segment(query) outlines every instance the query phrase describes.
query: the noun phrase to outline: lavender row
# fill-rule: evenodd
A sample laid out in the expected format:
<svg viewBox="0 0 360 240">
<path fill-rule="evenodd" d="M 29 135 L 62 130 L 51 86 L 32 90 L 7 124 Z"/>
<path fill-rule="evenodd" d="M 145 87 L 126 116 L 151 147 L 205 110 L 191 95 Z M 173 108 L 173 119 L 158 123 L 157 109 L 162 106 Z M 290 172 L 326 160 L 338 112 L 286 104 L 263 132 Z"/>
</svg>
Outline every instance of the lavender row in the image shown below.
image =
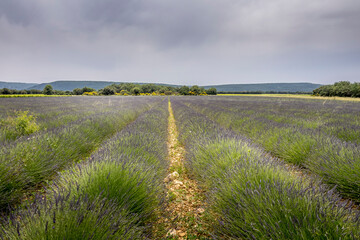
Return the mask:
<svg viewBox="0 0 360 240">
<path fill-rule="evenodd" d="M 161 100 L 159 97 L 157 100 L 152 100 L 141 98 L 131 104 L 136 109 L 126 108 L 119 108 L 108 114 L 89 117 L 79 123 L 75 123 L 37 135 L 31 138 L 22 140 L 9 145 L 2 145 L 0 151 L 0 209 L 5 210 L 9 205 L 13 205 L 17 203 L 23 198 L 26 193 L 30 192 L 42 182 L 52 178 L 56 172 L 66 167 L 71 163 L 80 161 L 85 158 L 93 151 L 100 146 L 101 143 L 131 122 L 136 119 L 139 114 L 147 109 Z M 105 99 L 105 105 L 109 99 Z"/>
<path fill-rule="evenodd" d="M 150 238 L 151 225 L 156 222 L 155 210 L 162 206 L 164 193 L 162 181 L 167 167 L 166 159 L 167 155 L 166 141 L 167 127 L 167 101 L 163 101 L 157 106 L 142 114 L 132 123 L 102 145 L 89 159 L 60 174 L 58 178 L 48 189 L 45 197 L 37 198 L 26 209 L 21 209 L 13 213 L 11 217 L 5 219 L 0 232 L 0 236 L 6 239 L 136 239 Z"/>
<path fill-rule="evenodd" d="M 228 129 L 222 127 L 204 115 L 184 105 L 184 98 L 172 98 L 172 103 L 180 134 L 180 138 L 187 151 L 187 165 L 202 186 L 208 193 L 208 212 L 213 221 L 214 238 L 241 239 L 320 239 L 324 237 L 328 239 L 359 239 L 359 221 L 360 213 L 352 208 L 352 204 L 348 202 L 339 203 L 340 197 L 332 190 L 323 185 L 317 179 L 302 178 L 296 174 L 297 168 L 290 168 L 279 160 L 271 157 L 259 147 L 247 139 Z"/>
<path fill-rule="evenodd" d="M 17 118 L 17 113 L 21 113 L 27 111 L 29 115 L 34 116 L 40 132 L 46 131 L 46 130 L 50 131 L 56 128 L 64 126 L 64 125 L 84 119 L 92 115 L 101 114 L 106 114 L 120 108 L 127 108 L 136 103 L 133 97 L 117 99 L 106 97 L 88 98 L 90 97 L 68 97 L 66 98 L 40 98 L 18 99 L 9 101 L 9 99 L 0 99 L 0 106 L 2 110 L 0 113 L 0 125 L 3 125 L 0 131 L 0 143 L 11 142 L 19 137 L 15 134 L 12 134 L 15 126 L 8 126 L 7 121 Z"/>
<path fill-rule="evenodd" d="M 183 99 L 184 103 L 196 110 L 204 114 L 224 127 L 244 135 L 256 142 L 274 155 L 286 161 L 306 168 L 323 178 L 326 183 L 337 188 L 344 197 L 360 202 L 360 162 L 359 145 L 353 141 L 346 141 L 342 139 L 356 139 L 360 132 L 358 130 L 360 107 L 359 103 L 345 103 L 336 101 L 326 102 L 281 99 L 277 105 L 275 100 L 266 98 L 256 98 L 252 101 L 247 98 L 234 98 L 217 100 L 213 98 L 207 98 L 206 100 L 190 98 Z M 295 124 L 277 122 L 270 119 L 276 119 L 279 115 L 292 120 L 299 118 L 309 126 L 314 125 L 319 127 L 310 128 Z M 339 122 L 335 129 L 330 123 Z M 343 134 L 342 138 L 337 137 L 339 132 Z M 332 126 L 331 132 L 327 126 Z M 310 115 L 307 119 L 305 114 Z M 347 125 L 348 120 L 351 124 Z M 274 104 L 273 108 L 270 104 Z"/>
<path fill-rule="evenodd" d="M 224 114 L 233 121 L 226 122 L 231 127 L 238 124 L 244 124 L 240 119 L 246 119 L 245 123 L 250 122 L 254 122 L 265 127 L 269 125 L 284 128 L 295 127 L 304 131 L 311 130 L 315 132 L 323 132 L 330 136 L 338 138 L 343 141 L 356 143 L 360 143 L 360 105 L 356 102 L 339 101 L 283 98 L 259 97 L 208 97 L 203 99 L 185 98 L 186 101 L 201 109 L 204 107 L 213 114 Z M 212 109 L 208 109 L 210 105 Z M 221 124 L 226 124 L 225 121 Z"/>
</svg>

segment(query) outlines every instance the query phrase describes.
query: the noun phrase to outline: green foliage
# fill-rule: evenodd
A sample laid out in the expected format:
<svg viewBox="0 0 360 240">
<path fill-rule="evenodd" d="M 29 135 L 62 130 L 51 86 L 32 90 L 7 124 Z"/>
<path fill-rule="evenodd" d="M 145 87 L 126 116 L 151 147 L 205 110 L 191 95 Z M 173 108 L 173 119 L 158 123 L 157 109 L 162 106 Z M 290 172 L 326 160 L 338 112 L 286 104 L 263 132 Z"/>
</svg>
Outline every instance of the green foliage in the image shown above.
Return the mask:
<svg viewBox="0 0 360 240">
<path fill-rule="evenodd" d="M 47 132 L 25 141 L 22 141 L 10 147 L 1 149 L 0 154 L 0 173 L 3 172 L 7 174 L 0 174 L 0 208 L 2 210 L 8 205 L 16 204 L 23 196 L 23 192 L 36 186 L 43 181 L 52 177 L 55 173 L 71 163 L 80 161 L 87 156 L 103 142 L 108 137 L 116 132 L 135 119 L 139 113 L 146 110 L 146 104 L 142 107 L 124 112 L 118 112 L 115 114 L 99 115 L 83 121 L 79 124 L 64 128 L 54 132 Z"/>
<path fill-rule="evenodd" d="M 360 203 L 360 175 L 356 173 L 360 171 L 359 149 L 357 145 L 360 143 L 359 104 L 340 101 L 294 100 L 278 98 L 274 99 L 259 97 L 245 97 L 237 98 L 231 97 L 219 104 L 221 108 L 215 104 L 209 104 L 200 100 L 189 101 L 187 105 L 215 121 L 225 128 L 230 129 L 251 139 L 273 155 L 287 162 L 309 170 L 322 178 L 325 183 L 337 189 L 341 195 Z"/>
<path fill-rule="evenodd" d="M 135 95 L 146 94 L 158 93 L 166 95 L 174 95 L 178 94 L 183 95 L 189 95 L 191 90 L 192 95 L 199 95 L 205 93 L 205 89 L 195 85 L 190 88 L 188 86 L 176 87 L 168 86 L 164 85 L 150 84 L 144 84 L 124 83 L 119 84 L 113 84 L 106 87 L 104 89 L 100 90 L 100 94 L 105 95 L 112 95 L 116 93 L 120 93 L 120 95 L 125 95 L 124 93 Z M 216 95 L 216 88 L 210 88 L 209 91 L 210 95 Z M 109 91 L 109 89 L 113 89 Z"/>
<path fill-rule="evenodd" d="M 189 95 L 190 88 L 187 86 L 182 86 L 183 87 L 180 87 L 178 92 L 180 93 L 178 94 L 185 95 Z"/>
<path fill-rule="evenodd" d="M 160 87 L 154 84 L 143 84 L 142 86 L 141 84 L 140 91 L 141 93 L 152 93 L 158 90 L 159 88 Z"/>
<path fill-rule="evenodd" d="M 214 222 L 212 226 L 215 230 L 214 237 L 218 239 L 358 239 L 360 235 L 356 214 L 357 212 L 339 205 L 339 199 L 337 194 L 320 184 L 318 180 L 311 178 L 303 178 L 295 174 L 298 169 L 289 167 L 251 144 L 233 133 L 227 131 L 210 121 L 203 115 L 195 113 L 178 103 L 173 105 L 175 115 L 180 125 L 180 134 L 188 152 L 189 159 L 188 166 L 192 171 L 197 179 L 210 192 L 208 205 L 210 209 L 210 214 Z M 293 137 L 298 143 L 290 152 L 301 151 L 298 147 L 304 139 L 300 137 Z M 290 137 L 287 143 L 291 142 Z"/>
<path fill-rule="evenodd" d="M 267 146 L 267 149 L 283 159 L 288 162 L 298 165 L 304 165 L 311 153 L 315 147 L 316 149 L 317 141 L 314 137 L 291 130 L 287 129 L 283 129 L 281 130 L 277 130 L 271 131 L 267 134 L 261 138 L 260 142 L 263 142 L 264 146 Z M 271 135 L 276 136 L 276 143 L 272 143 Z"/>
<path fill-rule="evenodd" d="M 322 86 L 314 90 L 313 91 L 313 95 L 320 96 L 327 96 L 352 97 L 360 97 L 360 83 L 356 82 L 355 83 L 351 83 L 347 81 L 339 81 L 341 82 L 337 82 L 332 85 L 328 85 Z"/>
<path fill-rule="evenodd" d="M 240 175 L 236 175 L 228 180 L 230 181 L 220 186 L 214 197 L 216 202 L 214 207 L 215 211 L 224 215 L 222 222 L 224 227 L 219 228 L 219 234 L 231 239 L 357 239 L 359 232 L 354 220 L 348 221 L 350 213 L 340 207 L 336 208 L 336 201 L 326 197 L 325 191 L 321 192 L 314 188 L 310 188 L 306 189 L 300 181 L 296 181 L 292 183 L 289 181 L 269 180 L 259 177 L 257 182 L 253 180 L 248 180 Z M 252 176 L 247 173 L 247 177 Z M 266 174 L 271 175 L 270 171 Z"/>
<path fill-rule="evenodd" d="M 131 93 L 126 90 L 121 90 L 120 93 L 120 95 L 128 95 Z"/>
<path fill-rule="evenodd" d="M 29 111 L 17 111 L 19 112 L 15 112 L 15 117 L 9 117 L 1 122 L 0 124 L 4 129 L 6 139 L 11 140 L 18 138 L 18 137 L 28 135 L 37 132 L 40 128 L 36 121 L 36 117 L 30 114 L 29 115 Z"/>
<path fill-rule="evenodd" d="M 32 95 L 36 94 L 39 95 L 43 95 L 43 91 L 39 90 L 32 89 L 30 90 L 17 90 L 13 89 L 3 88 L 4 89 L 0 89 L 0 95 Z M 57 91 L 60 92 L 62 93 L 62 91 Z"/>
<path fill-rule="evenodd" d="M 139 215 L 143 217 L 142 221 L 146 221 L 146 218 L 150 217 L 155 207 L 159 205 L 159 195 L 161 191 L 161 187 L 159 184 L 159 177 L 149 165 L 145 163 L 147 157 L 141 157 L 137 159 L 130 157 L 133 162 L 124 162 L 119 159 L 116 160 L 107 158 L 103 161 L 96 161 L 77 169 L 76 168 L 62 174 L 60 181 L 55 184 L 62 186 L 62 189 L 71 192 L 71 197 L 78 197 L 85 194 L 91 199 L 95 199 L 100 195 L 115 203 L 119 209 L 124 209 L 128 213 Z M 130 158 L 125 152 L 122 156 L 123 160 Z M 157 158 L 154 165 L 160 160 Z"/>
<path fill-rule="evenodd" d="M 205 91 L 204 88 L 201 88 L 197 85 L 193 85 L 190 89 L 191 92 L 195 93 L 195 95 L 199 95 Z"/>
<path fill-rule="evenodd" d="M 92 88 L 86 87 L 85 85 L 85 87 L 81 89 L 79 88 L 77 88 L 73 89 L 72 93 L 75 95 L 81 95 L 86 92 L 96 92 L 96 90 Z"/>
<path fill-rule="evenodd" d="M 108 86 L 104 88 L 99 91 L 101 93 L 99 94 L 106 95 L 114 95 L 115 93 L 114 87 L 113 89 L 111 86 Z"/>
<path fill-rule="evenodd" d="M 13 91 L 7 88 L 3 88 L 2 90 L 1 88 L 0 94 L 6 94 L 4 95 L 11 94 L 13 93 Z"/>
<path fill-rule="evenodd" d="M 48 85 L 45 86 L 43 90 L 43 94 L 48 95 L 53 95 L 54 93 L 53 87 L 52 86 L 48 84 Z"/>
<path fill-rule="evenodd" d="M 205 91 L 207 95 L 217 95 L 217 89 L 215 88 L 210 88 L 206 90 Z"/>
<path fill-rule="evenodd" d="M 306 167 L 324 179 L 325 182 L 330 185 L 335 187 L 345 197 L 353 199 L 358 202 L 360 202 L 360 180 L 359 176 L 360 170 L 360 149 L 355 145 L 345 143 L 328 139 L 322 139 L 309 157 L 305 164 Z"/>
<path fill-rule="evenodd" d="M 142 238 L 142 228 L 134 224 L 137 220 L 136 216 L 129 216 L 125 211 L 119 210 L 118 206 L 114 203 L 101 198 L 91 199 L 84 196 L 69 199 L 68 193 L 59 193 L 54 201 L 45 201 L 40 198 L 37 200 L 37 204 L 27 206 L 28 209 L 17 212 L 17 216 L 8 219 L 8 223 L 3 227 L 0 226 L 0 236 L 3 239 L 13 239 L 17 240 L 30 239 L 119 239 L 137 239 Z M 21 224 L 16 220 L 15 217 L 21 220 Z"/>
<path fill-rule="evenodd" d="M 86 87 L 82 88 L 83 93 L 86 92 L 92 92 L 97 91 L 95 89 L 88 87 L 84 86 Z"/>
<path fill-rule="evenodd" d="M 35 200 L 10 216 L 0 228 L 0 239 L 147 239 L 152 226 L 157 220 L 153 213 L 162 207 L 164 194 L 162 183 L 167 165 L 165 158 L 167 154 L 166 141 L 167 119 L 166 102 L 164 101 L 149 111 L 145 112 L 131 124 L 104 143 L 88 160 L 77 164 L 66 171 L 61 172 L 56 180 L 48 185 L 46 194 L 39 196 L 35 196 Z"/>
<path fill-rule="evenodd" d="M 163 86 L 157 91 L 160 93 L 166 93 L 164 92 L 169 91 L 169 88 L 164 86 Z"/>
<path fill-rule="evenodd" d="M 132 94 L 137 95 L 138 95 L 142 92 L 141 91 L 139 87 L 135 87 L 131 90 Z"/>
<path fill-rule="evenodd" d="M 82 89 L 78 88 L 74 88 L 76 89 L 73 89 L 72 93 L 75 95 L 82 95 L 83 94 Z"/>
</svg>

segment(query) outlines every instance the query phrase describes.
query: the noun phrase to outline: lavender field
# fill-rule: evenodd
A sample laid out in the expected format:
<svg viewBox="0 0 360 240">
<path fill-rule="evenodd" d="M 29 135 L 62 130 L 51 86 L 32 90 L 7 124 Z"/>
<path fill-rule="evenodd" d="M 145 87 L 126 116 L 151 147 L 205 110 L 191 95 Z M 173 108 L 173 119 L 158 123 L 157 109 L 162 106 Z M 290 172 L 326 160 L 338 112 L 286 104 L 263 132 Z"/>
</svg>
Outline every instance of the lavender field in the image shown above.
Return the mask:
<svg viewBox="0 0 360 240">
<path fill-rule="evenodd" d="M 187 149 L 187 165 L 198 181 L 208 191 L 209 210 L 212 216 L 212 232 L 216 238 L 237 239 L 359 239 L 359 221 L 360 167 L 358 136 L 360 105 L 346 102 L 290 99 L 286 98 L 240 97 L 224 97 L 190 98 L 173 98 L 174 111 L 180 130 L 180 139 Z"/>
<path fill-rule="evenodd" d="M 0 99 L 0 239 L 360 239 L 360 104 L 355 102 L 293 98 L 204 96 L 177 96 L 129 97 L 8 98 Z M 185 152 L 170 151 L 182 147 Z M 172 117 L 176 126 L 170 125 Z M 187 179 L 195 180 L 191 185 Z M 190 206 L 192 201 L 197 206 Z"/>
<path fill-rule="evenodd" d="M 249 97 L 224 98 L 204 98 L 200 100 L 184 99 L 183 103 L 195 111 L 204 115 L 224 128 L 249 139 L 260 146 L 266 151 L 290 164 L 298 166 L 309 171 L 322 178 L 324 182 L 337 189 L 344 196 L 358 202 L 360 201 L 360 147 L 360 105 L 355 102 L 320 100 L 307 100 L 283 98 Z"/>
</svg>

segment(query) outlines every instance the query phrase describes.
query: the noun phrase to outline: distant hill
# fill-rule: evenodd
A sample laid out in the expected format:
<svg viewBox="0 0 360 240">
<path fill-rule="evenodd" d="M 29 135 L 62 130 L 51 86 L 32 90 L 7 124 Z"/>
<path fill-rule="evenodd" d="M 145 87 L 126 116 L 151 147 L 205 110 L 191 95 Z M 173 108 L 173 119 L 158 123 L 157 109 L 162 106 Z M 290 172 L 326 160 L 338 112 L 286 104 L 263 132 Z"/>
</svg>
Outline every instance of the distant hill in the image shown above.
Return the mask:
<svg viewBox="0 0 360 240">
<path fill-rule="evenodd" d="M 318 84 L 308 83 L 261 83 L 259 84 L 233 84 L 217 85 L 213 85 L 201 86 L 207 89 L 212 88 L 212 87 L 216 88 L 218 92 L 254 92 L 258 91 L 267 92 L 311 92 L 322 85 Z M 54 82 L 38 84 L 28 83 L 22 83 L 0 82 L 0 88 L 5 88 L 21 90 L 24 89 L 34 89 L 43 90 L 47 84 L 51 84 L 55 90 L 70 91 L 76 88 L 82 88 L 86 86 L 98 90 L 112 84 L 118 84 L 123 82 L 103 81 L 54 81 Z M 164 84 L 156 83 L 154 84 L 178 87 L 182 85 Z M 147 84 L 145 83 L 137 83 L 140 84 Z"/>
<path fill-rule="evenodd" d="M 18 90 L 22 90 L 30 88 L 38 84 L 34 83 L 27 83 L 11 82 L 1 82 L 0 80 L 0 89 L 5 88 Z"/>
<path fill-rule="evenodd" d="M 103 81 L 53 81 L 55 82 L 45 83 L 40 84 L 27 88 L 28 89 L 34 89 L 43 90 L 46 85 L 48 84 L 52 85 L 53 89 L 58 90 L 67 91 L 71 91 L 76 88 L 90 87 L 91 88 L 98 90 L 106 86 L 119 82 Z"/>
<path fill-rule="evenodd" d="M 320 84 L 306 83 L 262 83 L 258 84 L 234 84 L 218 85 L 214 85 L 204 86 L 205 90 L 212 87 L 216 88 L 218 92 L 253 92 L 257 91 L 268 92 L 311 92 L 315 89 L 323 85 Z"/>
<path fill-rule="evenodd" d="M 53 82 L 39 84 L 26 89 L 34 89 L 43 90 L 46 85 L 48 84 L 52 85 L 53 89 L 58 90 L 67 91 L 71 91 L 76 88 L 90 87 L 91 88 L 98 90 L 112 84 L 119 84 L 124 82 L 103 81 L 55 81 Z M 176 86 L 178 85 L 164 84 L 160 84 L 156 83 L 154 84 L 177 87 Z M 147 84 L 145 83 L 136 83 L 139 84 Z"/>
</svg>

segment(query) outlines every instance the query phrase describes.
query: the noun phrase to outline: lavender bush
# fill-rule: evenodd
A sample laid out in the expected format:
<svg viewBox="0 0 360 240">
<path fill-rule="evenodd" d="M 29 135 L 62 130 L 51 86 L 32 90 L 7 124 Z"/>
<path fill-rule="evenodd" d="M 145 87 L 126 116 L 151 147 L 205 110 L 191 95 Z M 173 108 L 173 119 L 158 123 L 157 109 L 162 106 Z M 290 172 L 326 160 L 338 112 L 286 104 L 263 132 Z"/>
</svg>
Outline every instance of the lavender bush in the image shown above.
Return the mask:
<svg viewBox="0 0 360 240">
<path fill-rule="evenodd" d="M 141 239 L 150 237 L 149 229 L 151 225 L 151 220 L 156 220 L 154 212 L 163 202 L 164 192 L 162 183 L 167 165 L 166 161 L 167 153 L 166 143 L 167 123 L 167 102 L 163 101 L 152 109 L 142 114 L 134 121 L 113 137 L 109 139 L 87 160 L 62 173 L 48 188 L 44 197 L 35 199 L 27 208 L 21 208 L 5 219 L 0 232 L 0 237 L 7 239 L 30 239 L 34 236 L 39 239 L 77 239 L 81 238 L 92 239 Z"/>
<path fill-rule="evenodd" d="M 359 221 L 360 213 L 352 208 L 352 205 L 347 202 L 339 204 L 340 198 L 334 191 L 323 185 L 316 179 L 302 177 L 296 174 L 297 169 L 287 166 L 279 160 L 271 157 L 259 147 L 234 132 L 219 126 L 205 115 L 201 114 L 186 106 L 186 101 L 173 98 L 174 113 L 180 128 L 180 137 L 188 152 L 188 166 L 204 188 L 209 192 L 208 197 L 210 209 L 209 213 L 218 224 L 213 224 L 215 238 L 241 239 L 359 239 Z"/>
<path fill-rule="evenodd" d="M 322 177 L 327 184 L 337 187 L 338 191 L 344 196 L 358 202 L 360 201 L 360 174 L 356 174 L 360 167 L 360 161 L 358 157 L 360 138 L 360 121 L 360 105 L 354 102 L 294 99 L 287 98 L 251 97 L 209 97 L 200 99 L 187 97 L 182 99 L 183 103 L 196 111 L 205 115 L 225 128 L 230 129 L 247 137 L 260 145 L 271 154 L 288 162 L 308 169 Z"/>
<path fill-rule="evenodd" d="M 13 205 L 20 201 L 24 194 L 33 190 L 42 182 L 53 177 L 56 172 L 64 168 L 71 163 L 80 161 L 87 157 L 90 153 L 100 146 L 103 141 L 124 127 L 135 119 L 139 114 L 162 99 L 156 98 L 150 100 L 143 98 L 133 102 L 128 102 L 126 107 L 116 109 L 103 115 L 100 109 L 99 113 L 66 125 L 62 127 L 40 133 L 28 138 L 24 138 L 14 142 L 1 145 L 0 152 L 0 193 L 0 210 L 5 210 L 9 205 Z M 108 104 L 110 99 L 105 98 L 103 104 Z M 115 98 L 110 101 L 123 101 L 119 98 Z"/>
</svg>

